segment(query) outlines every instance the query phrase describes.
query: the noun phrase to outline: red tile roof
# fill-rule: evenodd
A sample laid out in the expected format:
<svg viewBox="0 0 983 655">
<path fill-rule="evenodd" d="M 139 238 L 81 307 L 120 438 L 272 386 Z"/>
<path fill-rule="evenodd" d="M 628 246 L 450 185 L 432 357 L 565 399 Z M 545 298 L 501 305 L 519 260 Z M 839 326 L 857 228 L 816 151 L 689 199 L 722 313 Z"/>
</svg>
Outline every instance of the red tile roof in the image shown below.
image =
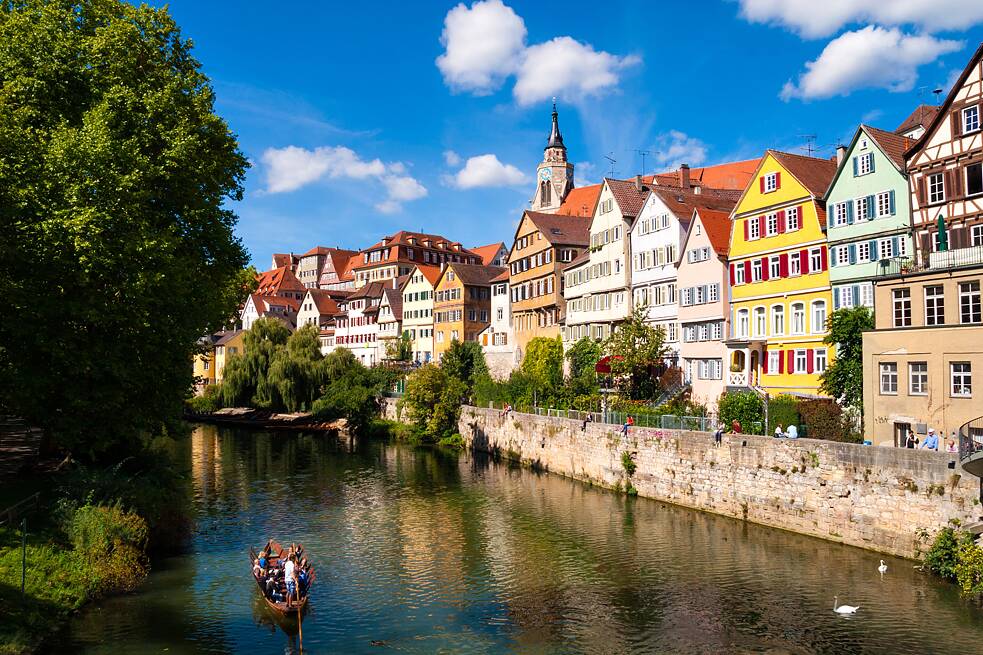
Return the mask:
<svg viewBox="0 0 983 655">
<path fill-rule="evenodd" d="M 329 314 L 333 315 L 337 310 L 337 305 L 333 297 L 331 292 L 318 289 L 308 289 L 307 295 L 310 296 L 318 310 L 322 314 Z"/>
<path fill-rule="evenodd" d="M 634 181 L 617 180 L 609 178 L 604 178 L 623 216 L 633 218 L 637 216 L 640 211 L 649 192 L 649 186 L 644 184 L 639 188 Z"/>
<path fill-rule="evenodd" d="M 499 251 L 504 248 L 504 242 L 499 242 L 491 244 L 477 247 L 469 249 L 471 252 L 479 256 L 483 265 L 491 265 Z"/>
<path fill-rule="evenodd" d="M 809 191 L 816 197 L 821 198 L 825 195 L 838 167 L 834 160 L 811 157 L 769 149 L 768 152 Z"/>
<path fill-rule="evenodd" d="M 402 294 L 400 290 L 395 288 L 385 287 L 384 293 L 390 307 L 395 321 L 402 321 Z"/>
<path fill-rule="evenodd" d="M 507 282 L 509 279 L 509 271 L 507 268 L 503 268 L 502 273 L 501 273 L 490 280 L 492 283 L 503 282 Z"/>
<path fill-rule="evenodd" d="M 902 134 L 919 126 L 927 129 L 939 111 L 940 107 L 935 105 L 931 105 L 921 104 L 893 131 L 897 134 Z"/>
<path fill-rule="evenodd" d="M 708 188 L 736 190 L 741 193 L 753 177 L 760 162 L 760 158 L 752 159 L 701 167 L 690 168 L 690 180 L 692 184 Z M 653 182 L 660 185 L 681 186 L 680 171 L 676 171 L 660 173 L 646 177 L 645 181 Z"/>
<path fill-rule="evenodd" d="M 589 233 L 591 220 L 591 216 L 549 214 L 527 210 L 523 215 L 529 218 L 550 244 L 555 246 L 562 245 L 586 246 L 589 242 Z"/>
<path fill-rule="evenodd" d="M 653 186 L 650 191 L 659 197 L 667 207 L 671 211 L 683 222 L 688 222 L 694 210 L 704 208 L 729 213 L 736 204 L 742 192 L 726 189 L 705 189 L 701 188 L 698 194 L 692 189 L 684 189 L 677 187 Z"/>
<path fill-rule="evenodd" d="M 501 267 L 472 265 L 457 263 L 449 263 L 446 270 L 453 270 L 457 276 L 465 285 L 472 286 L 486 286 L 490 285 L 491 281 L 507 269 Z"/>
<path fill-rule="evenodd" d="M 592 217 L 603 185 L 601 184 L 596 184 L 572 189 L 568 194 L 561 205 L 555 213 L 561 215 L 587 217 Z"/>
<path fill-rule="evenodd" d="M 432 286 L 435 286 L 441 274 L 441 270 L 439 266 L 431 266 L 418 264 L 416 267 Z"/>
<path fill-rule="evenodd" d="M 282 253 L 274 253 L 272 259 L 274 265 L 274 269 L 286 266 L 295 266 L 298 262 L 298 256 L 291 253 L 290 254 Z"/>
<path fill-rule="evenodd" d="M 875 140 L 881 149 L 895 164 L 900 170 L 905 171 L 904 152 L 913 145 L 914 140 L 897 134 L 861 124 L 861 128 Z"/>
<path fill-rule="evenodd" d="M 258 273 L 256 277 L 257 281 L 257 288 L 256 293 L 265 296 L 270 296 L 275 295 L 281 291 L 306 291 L 306 288 L 299 281 L 289 267 L 285 266 L 268 271 Z"/>
<path fill-rule="evenodd" d="M 696 209 L 696 212 L 716 253 L 721 256 L 727 256 L 729 247 L 731 224 L 730 213 L 706 208 Z"/>
</svg>

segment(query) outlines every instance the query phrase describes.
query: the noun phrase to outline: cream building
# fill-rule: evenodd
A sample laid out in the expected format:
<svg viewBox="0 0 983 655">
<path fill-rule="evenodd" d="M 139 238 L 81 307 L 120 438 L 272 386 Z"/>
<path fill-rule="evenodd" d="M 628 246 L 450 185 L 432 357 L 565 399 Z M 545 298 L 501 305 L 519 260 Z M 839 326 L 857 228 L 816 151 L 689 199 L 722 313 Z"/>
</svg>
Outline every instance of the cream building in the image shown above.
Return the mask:
<svg viewBox="0 0 983 655">
<path fill-rule="evenodd" d="M 478 336 L 484 352 L 487 365 L 492 376 L 497 379 L 505 379 L 519 365 L 518 354 L 515 342 L 512 321 L 509 285 L 509 271 L 504 271 L 491 281 L 491 308 L 490 325 Z"/>
<path fill-rule="evenodd" d="M 435 285 L 440 276 L 440 267 L 417 265 L 411 271 L 402 289 L 402 331 L 411 339 L 412 360 L 418 363 L 426 363 L 434 359 L 434 318 L 433 314 Z"/>
</svg>

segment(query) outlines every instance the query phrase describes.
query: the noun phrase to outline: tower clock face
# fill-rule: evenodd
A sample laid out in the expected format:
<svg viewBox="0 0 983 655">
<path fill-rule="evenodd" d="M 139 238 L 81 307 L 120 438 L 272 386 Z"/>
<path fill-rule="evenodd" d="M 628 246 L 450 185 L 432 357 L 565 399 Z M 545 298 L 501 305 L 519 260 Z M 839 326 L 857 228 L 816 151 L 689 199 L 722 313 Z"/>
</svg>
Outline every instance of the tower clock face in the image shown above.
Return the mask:
<svg viewBox="0 0 983 655">
<path fill-rule="evenodd" d="M 551 180 L 552 174 L 549 169 L 542 169 L 539 176 L 541 180 L 546 181 Z"/>
</svg>

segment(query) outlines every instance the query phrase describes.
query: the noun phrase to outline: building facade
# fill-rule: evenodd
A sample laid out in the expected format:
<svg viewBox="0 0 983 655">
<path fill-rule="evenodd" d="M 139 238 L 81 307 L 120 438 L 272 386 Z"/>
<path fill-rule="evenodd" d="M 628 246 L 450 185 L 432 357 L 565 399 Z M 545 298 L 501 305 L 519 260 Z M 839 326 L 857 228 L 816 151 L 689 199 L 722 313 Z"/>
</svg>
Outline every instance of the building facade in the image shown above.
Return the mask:
<svg viewBox="0 0 983 655">
<path fill-rule="evenodd" d="M 384 284 L 379 282 L 373 282 L 359 289 L 338 303 L 339 311 L 335 318 L 335 347 L 343 347 L 352 351 L 356 358 L 366 366 L 371 366 L 381 361 L 378 318 L 379 306 L 383 294 Z"/>
<path fill-rule="evenodd" d="M 509 286 L 509 271 L 505 270 L 491 281 L 490 325 L 480 334 L 480 340 L 490 374 L 497 379 L 505 379 L 519 365 L 512 326 L 512 319 Z"/>
<path fill-rule="evenodd" d="M 453 263 L 445 266 L 435 286 L 434 315 L 435 342 L 434 347 L 435 357 L 439 362 L 453 341 L 466 342 L 477 342 L 479 335 L 489 326 L 491 307 L 491 280 L 506 270 L 502 268 Z"/>
<path fill-rule="evenodd" d="M 401 323 L 402 319 L 402 292 L 401 287 L 405 285 L 405 278 L 400 285 L 400 281 L 394 281 L 385 287 L 380 302 L 378 314 L 379 334 L 379 361 L 392 358 L 397 354 L 398 342 L 402 337 Z"/>
<path fill-rule="evenodd" d="M 334 325 L 334 317 L 338 310 L 337 304 L 328 292 L 315 288 L 310 288 L 300 303 L 296 320 L 298 328 L 310 324 L 317 326 L 319 330 Z"/>
<path fill-rule="evenodd" d="M 826 321 L 831 305 L 823 198 L 837 167 L 833 161 L 769 150 L 734 210 L 729 251 L 729 280 L 731 288 L 728 389 L 759 388 L 773 394 L 817 394 L 820 375 L 828 364 L 832 352 L 823 342 L 826 332 Z"/>
<path fill-rule="evenodd" d="M 832 288 L 833 310 L 858 306 L 874 307 L 873 283 L 884 262 L 894 258 L 907 258 L 914 254 L 910 233 L 911 217 L 907 178 L 904 167 L 904 151 L 912 144 L 911 139 L 861 124 L 847 148 L 838 151 L 838 168 L 825 197 L 827 212 L 827 236 L 829 251 L 829 275 Z"/>
<path fill-rule="evenodd" d="M 366 249 L 356 256 L 354 265 L 350 266 L 354 279 L 355 287 L 360 288 L 372 282 L 383 282 L 409 274 L 412 268 L 417 264 L 438 266 L 445 263 L 455 262 L 476 265 L 480 265 L 480 258 L 457 242 L 452 241 L 438 235 L 401 231 L 393 235 L 384 237 L 381 241 Z"/>
<path fill-rule="evenodd" d="M 240 315 L 241 322 L 243 329 L 249 330 L 260 317 L 272 317 L 281 320 L 292 332 L 296 327 L 297 314 L 300 307 L 300 301 L 292 298 L 280 296 L 263 296 L 255 292 L 249 296 Z"/>
<path fill-rule="evenodd" d="M 403 310 L 402 329 L 411 342 L 412 360 L 419 364 L 430 362 L 434 355 L 434 319 L 433 315 L 435 286 L 440 276 L 440 267 L 416 265 L 411 272 L 402 289 L 403 296 L 402 303 Z"/>
</svg>

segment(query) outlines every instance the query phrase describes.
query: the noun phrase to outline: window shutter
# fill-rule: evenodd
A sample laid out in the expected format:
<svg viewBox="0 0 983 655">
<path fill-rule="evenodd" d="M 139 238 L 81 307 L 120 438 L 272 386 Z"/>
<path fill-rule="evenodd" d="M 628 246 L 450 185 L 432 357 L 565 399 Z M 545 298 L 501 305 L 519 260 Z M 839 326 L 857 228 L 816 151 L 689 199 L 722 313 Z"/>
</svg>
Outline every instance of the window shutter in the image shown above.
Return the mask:
<svg viewBox="0 0 983 655">
<path fill-rule="evenodd" d="M 964 169 L 960 167 L 950 171 L 953 183 L 951 187 L 953 191 L 952 195 L 947 199 L 963 197 L 963 185 Z"/>
<path fill-rule="evenodd" d="M 889 194 L 889 199 L 890 211 L 891 216 L 896 214 L 895 201 L 895 191 L 890 189 Z"/>
<path fill-rule="evenodd" d="M 779 171 L 775 173 L 776 177 L 776 190 L 780 189 L 781 187 L 781 172 Z"/>
<path fill-rule="evenodd" d="M 821 254 L 821 270 L 824 271 L 828 270 L 828 249 L 824 246 L 820 246 Z"/>
<path fill-rule="evenodd" d="M 786 369 L 788 373 L 794 373 L 794 349 L 786 351 L 787 356 L 787 360 Z"/>
<path fill-rule="evenodd" d="M 892 252 L 896 258 L 899 252 L 899 241 L 898 237 L 894 237 L 891 239 L 892 245 Z"/>
<path fill-rule="evenodd" d="M 951 113 L 951 118 L 952 134 L 953 138 L 961 136 L 962 130 L 961 110 L 957 110 Z"/>
<path fill-rule="evenodd" d="M 840 288 L 834 288 L 833 291 L 834 306 L 834 310 L 839 309 L 840 305 Z"/>
<path fill-rule="evenodd" d="M 870 253 L 870 261 L 877 261 L 879 257 L 878 258 L 877 241 L 872 239 L 869 243 Z"/>
<path fill-rule="evenodd" d="M 769 280 L 769 262 L 767 257 L 761 258 L 762 270 L 762 280 L 765 281 Z"/>
<path fill-rule="evenodd" d="M 806 371 L 810 374 L 814 372 L 814 350 L 809 348 L 806 352 L 807 360 L 807 367 Z"/>
<path fill-rule="evenodd" d="M 729 279 L 732 286 L 735 284 L 736 276 L 735 270 L 736 264 L 731 263 L 729 268 L 730 270 L 730 277 Z"/>
<path fill-rule="evenodd" d="M 743 222 L 744 236 L 744 240 L 747 241 L 749 240 L 749 220 L 752 220 L 750 219 L 745 219 Z"/>
<path fill-rule="evenodd" d="M 964 239 L 966 228 L 962 227 L 950 228 L 950 243 L 951 249 L 957 249 L 965 247 Z"/>
<path fill-rule="evenodd" d="M 870 173 L 874 173 L 875 171 L 875 158 L 872 153 L 869 155 L 870 169 Z M 810 354 L 811 356 L 811 352 L 810 350 Z"/>
<path fill-rule="evenodd" d="M 852 285 L 852 291 L 854 303 L 854 306 L 860 306 L 860 285 Z"/>
<path fill-rule="evenodd" d="M 854 212 L 854 202 L 855 201 L 851 200 L 846 201 L 847 209 L 847 224 L 853 224 L 855 219 Z"/>
<path fill-rule="evenodd" d="M 853 175 L 854 177 L 858 176 L 859 169 L 858 164 L 858 157 L 853 157 L 852 159 Z"/>
<path fill-rule="evenodd" d="M 926 197 L 926 180 L 924 175 L 920 175 L 916 180 L 916 197 L 920 208 L 923 207 L 927 204 Z"/>
<path fill-rule="evenodd" d="M 782 278 L 787 278 L 789 274 L 788 259 L 788 253 L 783 253 L 779 256 L 780 268 L 780 274 Z"/>
<path fill-rule="evenodd" d="M 851 244 L 848 248 L 849 260 L 850 264 L 857 264 L 857 253 L 855 244 Z"/>
<path fill-rule="evenodd" d="M 766 235 L 766 219 L 764 215 L 757 217 L 759 225 L 759 238 L 764 238 Z"/>
<path fill-rule="evenodd" d="M 831 262 L 831 266 L 838 266 L 838 257 L 837 253 L 839 248 L 834 246 L 830 248 L 832 258 Z"/>
<path fill-rule="evenodd" d="M 876 215 L 876 197 L 873 195 L 867 197 L 867 203 L 866 214 L 865 218 L 869 219 L 873 219 Z"/>
<path fill-rule="evenodd" d="M 762 360 L 762 374 L 768 374 L 768 353 L 767 348 L 764 352 Z"/>
<path fill-rule="evenodd" d="M 786 226 L 786 210 L 780 210 L 777 215 L 778 225 L 778 233 L 781 234 L 785 232 Z"/>
<path fill-rule="evenodd" d="M 800 252 L 800 274 L 804 275 L 810 273 L 810 263 L 808 251 L 809 250 L 803 249 Z"/>
<path fill-rule="evenodd" d="M 763 176 L 759 178 L 759 187 L 760 193 L 764 193 L 765 191 L 765 177 Z"/>
</svg>

